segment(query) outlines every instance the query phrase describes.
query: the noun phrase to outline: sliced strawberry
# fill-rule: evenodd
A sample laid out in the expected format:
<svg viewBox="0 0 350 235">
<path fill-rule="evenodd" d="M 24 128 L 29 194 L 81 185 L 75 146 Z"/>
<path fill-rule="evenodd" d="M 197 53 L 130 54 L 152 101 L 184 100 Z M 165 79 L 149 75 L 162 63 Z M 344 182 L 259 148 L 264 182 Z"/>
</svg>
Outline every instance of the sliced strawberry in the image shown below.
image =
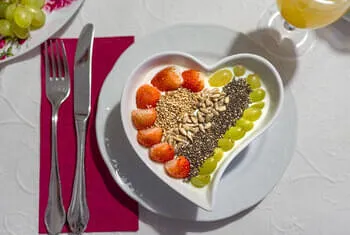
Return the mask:
<svg viewBox="0 0 350 235">
<path fill-rule="evenodd" d="M 161 163 L 163 163 L 173 159 L 175 154 L 175 150 L 173 146 L 167 143 L 158 143 L 160 144 L 153 145 L 150 149 L 149 155 L 151 159 L 152 160 Z"/>
<path fill-rule="evenodd" d="M 154 107 L 149 109 L 141 109 L 133 110 L 131 116 L 132 114 L 132 121 L 136 129 L 139 130 L 148 128 L 152 126 L 156 120 L 157 116 L 157 113 Z"/>
<path fill-rule="evenodd" d="M 156 74 L 151 81 L 151 84 L 158 88 L 161 91 L 167 91 L 174 90 L 178 89 L 181 85 L 182 84 L 182 80 L 180 76 L 177 73 L 174 66 L 170 66 L 163 69 Z"/>
<path fill-rule="evenodd" d="M 164 166 L 166 171 L 168 175 L 174 178 L 187 178 L 190 172 L 190 164 L 189 160 L 185 157 L 184 156 L 180 156 L 175 159 L 166 162 Z"/>
<path fill-rule="evenodd" d="M 160 98 L 161 95 L 159 90 L 151 85 L 145 84 L 138 88 L 137 92 L 136 93 L 136 100 L 137 108 L 145 109 L 146 108 L 155 107 Z"/>
<path fill-rule="evenodd" d="M 201 76 L 200 72 L 195 70 L 190 69 L 185 71 L 182 74 L 183 79 L 183 83 L 182 86 L 194 92 L 198 92 L 202 90 L 204 87 L 204 80 Z"/>
<path fill-rule="evenodd" d="M 158 127 L 153 127 L 155 128 L 150 128 L 142 130 L 139 130 L 137 134 L 137 140 L 139 144 L 145 147 L 150 147 L 161 142 L 162 134 L 162 129 Z"/>
</svg>

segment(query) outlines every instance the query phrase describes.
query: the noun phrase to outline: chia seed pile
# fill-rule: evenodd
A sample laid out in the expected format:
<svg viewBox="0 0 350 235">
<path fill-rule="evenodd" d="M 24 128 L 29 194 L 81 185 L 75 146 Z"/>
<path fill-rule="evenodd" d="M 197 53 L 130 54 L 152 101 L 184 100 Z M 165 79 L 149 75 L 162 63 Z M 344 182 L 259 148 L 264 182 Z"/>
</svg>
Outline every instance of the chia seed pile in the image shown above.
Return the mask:
<svg viewBox="0 0 350 235">
<path fill-rule="evenodd" d="M 204 161 L 212 155 L 214 150 L 217 146 L 217 142 L 230 127 L 234 125 L 237 120 L 242 117 L 244 110 L 248 107 L 250 102 L 249 95 L 251 91 L 249 86 L 244 79 L 234 79 L 224 87 L 223 90 L 230 98 L 230 100 L 226 107 L 226 111 L 221 112 L 219 116 L 215 116 L 212 121 L 212 126 L 206 133 L 200 132 L 196 133 L 193 138 L 193 142 L 187 145 L 182 147 L 177 150 L 177 155 L 181 155 L 185 156 L 189 159 L 191 166 L 190 176 L 186 179 L 187 181 L 198 174 L 200 168 Z"/>
</svg>

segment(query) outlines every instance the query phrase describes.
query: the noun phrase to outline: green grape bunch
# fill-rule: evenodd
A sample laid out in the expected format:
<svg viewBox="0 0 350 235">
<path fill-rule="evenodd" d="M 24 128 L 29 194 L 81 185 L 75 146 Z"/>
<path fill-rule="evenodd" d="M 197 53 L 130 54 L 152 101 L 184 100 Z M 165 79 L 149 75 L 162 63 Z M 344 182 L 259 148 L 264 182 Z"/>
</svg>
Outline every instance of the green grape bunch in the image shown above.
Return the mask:
<svg viewBox="0 0 350 235">
<path fill-rule="evenodd" d="M 0 0 L 0 38 L 12 37 L 20 39 L 26 39 L 30 36 L 30 32 L 34 30 L 38 29 L 44 26 L 46 19 L 45 13 L 42 9 L 45 3 L 45 0 Z"/>
</svg>

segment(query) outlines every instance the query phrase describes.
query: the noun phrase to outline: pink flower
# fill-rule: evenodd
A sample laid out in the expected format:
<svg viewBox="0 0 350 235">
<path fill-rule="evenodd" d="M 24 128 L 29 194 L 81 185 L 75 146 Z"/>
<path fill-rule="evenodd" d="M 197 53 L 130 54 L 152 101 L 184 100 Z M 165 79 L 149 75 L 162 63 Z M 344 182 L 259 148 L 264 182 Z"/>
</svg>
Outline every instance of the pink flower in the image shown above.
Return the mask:
<svg viewBox="0 0 350 235">
<path fill-rule="evenodd" d="M 23 43 L 26 43 L 24 42 L 28 39 L 19 39 L 18 42 L 21 46 Z"/>
<path fill-rule="evenodd" d="M 0 49 L 1 49 L 6 45 L 6 41 L 3 39 L 1 39 L 0 42 Z"/>
<path fill-rule="evenodd" d="M 69 5 L 74 1 L 76 0 L 48 0 L 43 8 L 49 12 L 51 12 L 58 9 L 65 7 Z"/>
<path fill-rule="evenodd" d="M 0 57 L 0 60 L 4 60 L 6 57 L 5 53 L 4 55 Z"/>
</svg>

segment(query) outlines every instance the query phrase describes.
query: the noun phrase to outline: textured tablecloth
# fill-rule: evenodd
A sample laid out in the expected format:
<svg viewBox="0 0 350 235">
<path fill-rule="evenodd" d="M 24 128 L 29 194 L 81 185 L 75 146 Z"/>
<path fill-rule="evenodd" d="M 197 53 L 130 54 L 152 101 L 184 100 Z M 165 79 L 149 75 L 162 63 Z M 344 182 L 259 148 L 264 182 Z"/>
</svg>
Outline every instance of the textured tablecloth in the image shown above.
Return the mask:
<svg viewBox="0 0 350 235">
<path fill-rule="evenodd" d="M 140 229 L 137 234 L 147 235 L 160 234 L 174 235 L 195 234 L 211 234 L 220 235 L 233 234 L 248 235 L 252 234 L 267 235 L 275 234 L 304 235 L 325 234 L 348 235 L 350 231 L 350 109 L 349 101 L 350 79 L 350 35 L 345 30 L 349 31 L 350 25 L 339 24 L 317 31 L 318 41 L 314 49 L 298 61 L 298 65 L 293 77 L 289 84 L 297 104 L 298 128 L 297 148 L 292 161 L 280 182 L 261 204 L 243 218 L 237 221 L 227 220 L 209 223 L 196 223 L 165 219 L 140 208 Z M 37 235 L 38 213 L 39 157 L 40 63 L 39 48 L 5 66 L 0 66 L 0 226 L 0 235 Z M 154 31 L 174 24 L 188 22 L 218 24 L 239 31 L 247 33 L 254 31 L 261 15 L 275 1 L 269 0 L 216 0 L 136 0 L 132 1 L 118 0 L 87 0 L 81 10 L 69 25 L 55 36 L 62 37 L 77 37 L 83 25 L 90 21 L 96 25 L 96 36 L 136 35 L 136 39 Z M 342 26 L 344 31 L 339 31 Z"/>
</svg>

